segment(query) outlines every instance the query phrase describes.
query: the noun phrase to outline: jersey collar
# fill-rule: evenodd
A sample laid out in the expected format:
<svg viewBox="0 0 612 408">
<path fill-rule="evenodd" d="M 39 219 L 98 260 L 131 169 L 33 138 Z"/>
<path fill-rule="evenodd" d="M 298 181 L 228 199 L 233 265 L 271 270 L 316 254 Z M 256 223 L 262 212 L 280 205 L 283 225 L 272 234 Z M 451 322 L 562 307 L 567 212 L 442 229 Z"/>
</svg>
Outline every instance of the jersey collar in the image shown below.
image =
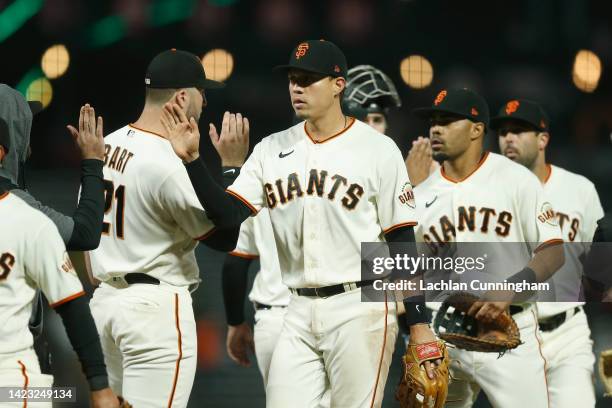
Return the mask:
<svg viewBox="0 0 612 408">
<path fill-rule="evenodd" d="M 317 144 L 321 144 L 329 141 L 343 134 L 351 128 L 355 122 L 356 121 L 354 117 L 349 117 L 349 123 L 344 129 L 339 132 L 324 139 L 319 141 L 314 140 L 310 134 L 309 133 L 306 126 L 306 122 L 304 122 L 304 130 L 306 134 L 312 143 Z"/>
<path fill-rule="evenodd" d="M 465 181 L 466 180 L 478 171 L 482 166 L 488 157 L 490 152 L 486 151 L 481 158 L 477 164 L 476 168 L 471 172 L 467 175 L 461 179 L 457 180 L 453 179 L 447 175 L 446 174 L 443 165 L 440 166 L 440 168 L 441 176 L 445 179 L 453 183 L 460 183 Z"/>
</svg>

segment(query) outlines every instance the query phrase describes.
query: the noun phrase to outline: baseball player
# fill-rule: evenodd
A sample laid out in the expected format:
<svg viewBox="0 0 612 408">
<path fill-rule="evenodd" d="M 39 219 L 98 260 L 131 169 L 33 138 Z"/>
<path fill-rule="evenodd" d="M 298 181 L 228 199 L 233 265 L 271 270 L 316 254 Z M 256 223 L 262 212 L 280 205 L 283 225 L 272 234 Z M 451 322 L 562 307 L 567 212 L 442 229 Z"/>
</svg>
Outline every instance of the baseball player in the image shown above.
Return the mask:
<svg viewBox="0 0 612 408">
<path fill-rule="evenodd" d="M 283 328 L 272 358 L 266 390 L 268 407 L 310 407 L 318 405 L 327 387 L 331 388 L 331 406 L 354 407 L 380 406 L 397 331 L 394 302 L 362 302 L 359 288 L 371 285 L 372 281 L 361 281 L 360 242 L 413 242 L 414 204 L 406 170 L 400 153 L 394 142 L 369 126 L 342 113 L 340 98 L 346 82 L 346 60 L 341 50 L 331 42 L 319 40 L 301 42 L 292 52 L 289 64 L 278 68 L 287 71 L 289 92 L 294 112 L 305 121 L 265 138 L 254 149 L 237 179 L 225 192 L 215 183 L 198 153 L 199 132 L 176 112 L 175 123 L 166 123 L 174 150 L 184 161 L 197 194 L 211 219 L 218 226 L 237 225 L 266 206 L 269 212 L 283 280 L 292 293 L 285 317 Z M 426 323 L 423 302 L 413 302 L 409 298 L 407 317 L 413 343 L 435 345 L 436 338 Z M 424 363 L 429 375 L 433 378 L 433 364 Z"/>
<path fill-rule="evenodd" d="M 430 121 L 430 137 L 434 160 L 443 161 L 442 167 L 414 189 L 420 206 L 417 239 L 424 243 L 423 247 L 441 253 L 454 242 L 508 243 L 500 251 L 504 257 L 486 261 L 503 261 L 504 277 L 508 282 L 544 282 L 563 264 L 563 250 L 560 230 L 545 199 L 542 187 L 533 174 L 523 167 L 500 155 L 483 151 L 483 142 L 489 118 L 488 106 L 482 97 L 468 89 L 449 89 L 440 91 L 430 107 L 417 109 L 413 113 Z M 545 373 L 545 360 L 541 357 L 537 336 L 537 316 L 532 304 L 516 301 L 514 291 L 481 294 L 482 302 L 476 302 L 468 314 L 479 320 L 492 321 L 507 308 L 519 327 L 522 345 L 498 358 L 497 353 L 482 353 L 450 348 L 452 380 L 449 389 L 447 407 L 470 407 L 482 389 L 494 407 L 548 407 Z M 524 241 L 524 245 L 510 244 Z M 511 251 L 513 258 L 505 258 Z"/>
<path fill-rule="evenodd" d="M 553 205 L 564 240 L 571 244 L 565 245 L 565 264 L 551 279 L 555 288 L 555 297 L 549 302 L 538 302 L 537 307 L 543 355 L 546 360 L 547 383 L 551 407 L 595 407 L 595 396 L 592 378 L 595 358 L 592 348 L 591 332 L 581 302 L 575 302 L 581 298 L 582 259 L 586 256 L 599 219 L 603 216 L 603 210 L 595 186 L 586 178 L 546 162 L 546 148 L 550 140 L 548 116 L 538 103 L 522 99 L 513 99 L 501 106 L 497 117 L 491 119 L 491 127 L 498 133 L 500 151 L 508 158 L 526 167 L 534 173 L 542 184 L 547 198 Z M 567 191 L 573 192 L 568 196 Z"/>
<path fill-rule="evenodd" d="M 223 268 L 223 291 L 228 324 L 227 345 L 228 353 L 233 360 L 244 366 L 249 366 L 248 352 L 254 348 L 258 364 L 265 386 L 273 353 L 281 331 L 283 320 L 290 297 L 289 289 L 282 283 L 280 270 L 272 226 L 268 210 L 264 208 L 254 217 L 250 217 L 242 223 L 236 248 L 226 258 Z M 249 297 L 255 310 L 254 339 L 250 328 L 244 320 L 243 308 L 248 270 L 252 260 L 257 258 L 260 260 L 260 269 L 255 277 Z"/>
<path fill-rule="evenodd" d="M 108 380 L 98 336 L 89 309 L 87 299 L 56 227 L 49 218 L 7 188 L 7 184 L 0 184 L 0 217 L 3 221 L 0 237 L 0 336 L 0 386 L 26 391 L 32 387 L 52 387 L 53 376 L 41 373 L 37 356 L 33 348 L 33 337 L 28 328 L 28 323 L 36 296 L 36 288 L 42 289 L 51 306 L 61 316 L 71 343 L 78 356 L 90 387 L 93 407 L 119 407 L 119 401 L 108 386 Z M 15 147 L 9 135 L 9 125 L 0 118 L 0 163 L 4 170 L 4 159 Z M 18 402 L 0 401 L 0 407 L 27 406 L 27 400 Z M 89 129 L 81 125 L 80 132 L 95 132 L 96 127 L 94 122 Z M 90 125 L 89 119 L 81 113 L 81 122 Z M 45 407 L 51 407 L 51 403 L 44 403 Z"/>
<path fill-rule="evenodd" d="M 67 127 L 74 138 L 81 152 L 81 192 L 77 208 L 72 216 L 65 215 L 39 202 L 27 191 L 25 183 L 25 163 L 30 153 L 30 132 L 33 116 L 43 108 L 40 102 L 27 102 L 21 93 L 4 84 L 0 84 L 0 117 L 8 124 L 9 138 L 13 147 L 4 160 L 4 164 L 0 171 L 0 184 L 34 208 L 44 213 L 55 223 L 66 246 L 69 251 L 94 249 L 99 245 L 104 211 L 104 190 L 102 176 L 102 162 L 104 155 L 104 144 L 103 137 L 92 132 L 80 133 L 72 126 Z M 36 339 L 42 332 L 42 298 L 39 293 L 34 304 L 30 327 Z M 43 347 L 37 348 L 42 365 L 43 370 L 48 369 L 48 357 Z M 83 115 L 95 114 L 88 104 L 80 109 Z"/>
<path fill-rule="evenodd" d="M 228 251 L 234 248 L 239 228 L 232 232 L 216 231 L 198 201 L 184 167 L 173 151 L 160 121 L 164 103 L 171 101 L 196 122 L 206 104 L 204 89 L 219 88 L 223 84 L 206 79 L 202 64 L 196 56 L 184 51 L 172 49 L 158 54 L 149 64 L 145 78 L 146 90 L 145 106 L 138 120 L 108 135 L 105 139 L 104 175 L 106 191 L 106 205 L 102 239 L 99 248 L 89 253 L 94 279 L 102 282 L 94 293 L 91 306 L 109 370 L 110 385 L 115 392 L 122 395 L 136 407 L 186 407 L 196 371 L 196 332 L 190 290 L 194 291 L 200 281 L 194 251 L 198 241 L 218 250 Z M 241 165 L 247 153 L 248 146 L 228 156 L 221 151 L 222 163 L 226 166 Z M 248 133 L 248 121 L 239 115 L 240 133 Z M 223 129 L 230 127 L 230 115 L 225 114 Z M 236 132 L 236 119 L 234 115 L 232 132 Z"/>
</svg>

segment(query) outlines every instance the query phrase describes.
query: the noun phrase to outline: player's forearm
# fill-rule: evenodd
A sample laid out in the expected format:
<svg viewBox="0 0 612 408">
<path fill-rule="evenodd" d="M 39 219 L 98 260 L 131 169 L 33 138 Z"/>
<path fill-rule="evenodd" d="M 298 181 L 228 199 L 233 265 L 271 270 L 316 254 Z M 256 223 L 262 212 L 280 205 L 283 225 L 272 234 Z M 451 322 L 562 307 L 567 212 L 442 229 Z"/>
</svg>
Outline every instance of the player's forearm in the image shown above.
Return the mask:
<svg viewBox="0 0 612 408">
<path fill-rule="evenodd" d="M 543 248 L 539 251 L 535 253 L 534 257 L 530 261 L 527 266 L 534 271 L 536 282 L 543 282 L 550 278 L 554 273 L 562 267 L 565 261 L 564 249 L 564 245 L 560 243 L 560 244 L 551 245 Z"/>
<path fill-rule="evenodd" d="M 251 260 L 242 258 L 228 254 L 225 259 L 222 271 L 222 289 L 227 321 L 228 325 L 235 326 L 244 322 L 244 300 L 246 296 L 248 275 L 248 270 Z"/>
<path fill-rule="evenodd" d="M 73 216 L 74 226 L 70 239 L 67 244 L 68 250 L 92 250 L 97 248 L 101 237 L 104 213 L 104 189 L 102 167 L 104 162 L 94 159 L 87 159 L 82 161 L 81 167 L 82 171 L 81 176 L 81 195 L 78 206 Z"/>
<path fill-rule="evenodd" d="M 410 257 L 416 257 L 417 253 L 414 231 L 413 227 L 409 226 L 405 226 L 394 230 L 385 235 L 385 239 L 390 243 L 389 248 L 390 256 L 394 258 L 398 255 L 402 257 L 407 254 Z M 425 298 L 423 293 L 419 290 L 408 292 L 403 292 L 403 302 L 406 312 L 404 316 L 408 327 L 423 323 L 429 323 L 429 319 L 426 313 L 425 304 Z M 422 275 L 413 275 L 413 279 L 421 279 Z M 407 276 L 397 276 L 403 278 Z"/>
<path fill-rule="evenodd" d="M 239 200 L 226 192 L 218 185 L 211 175 L 202 159 L 200 158 L 185 165 L 190 179 L 199 200 L 206 211 L 208 217 L 218 228 L 226 228 L 238 226 L 251 214 L 251 210 Z"/>
<path fill-rule="evenodd" d="M 60 314 L 70 342 L 78 357 L 85 375 L 92 391 L 100 390 L 108 387 L 108 379 L 102 351 L 99 338 L 93 318 L 90 311 L 87 298 L 82 296 L 58 306 L 55 310 Z"/>
</svg>

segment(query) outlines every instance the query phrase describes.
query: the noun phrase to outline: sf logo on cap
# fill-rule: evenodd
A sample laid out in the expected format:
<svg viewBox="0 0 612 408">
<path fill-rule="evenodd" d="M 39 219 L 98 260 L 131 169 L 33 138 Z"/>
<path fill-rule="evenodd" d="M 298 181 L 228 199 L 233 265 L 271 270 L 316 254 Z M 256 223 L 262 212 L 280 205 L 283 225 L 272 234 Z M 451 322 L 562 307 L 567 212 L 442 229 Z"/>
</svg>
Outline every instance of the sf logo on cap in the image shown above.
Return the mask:
<svg viewBox="0 0 612 408">
<path fill-rule="evenodd" d="M 511 115 L 512 113 L 516 112 L 520 104 L 518 100 L 512 100 L 507 103 L 505 111 L 507 115 Z"/>
<path fill-rule="evenodd" d="M 309 44 L 307 43 L 302 43 L 298 45 L 296 53 L 295 52 L 296 59 L 299 59 L 306 54 L 306 53 L 309 48 Z"/>
<path fill-rule="evenodd" d="M 434 105 L 437 106 L 444 100 L 447 95 L 447 91 L 446 90 L 442 90 L 436 97 L 434 101 Z"/>
</svg>

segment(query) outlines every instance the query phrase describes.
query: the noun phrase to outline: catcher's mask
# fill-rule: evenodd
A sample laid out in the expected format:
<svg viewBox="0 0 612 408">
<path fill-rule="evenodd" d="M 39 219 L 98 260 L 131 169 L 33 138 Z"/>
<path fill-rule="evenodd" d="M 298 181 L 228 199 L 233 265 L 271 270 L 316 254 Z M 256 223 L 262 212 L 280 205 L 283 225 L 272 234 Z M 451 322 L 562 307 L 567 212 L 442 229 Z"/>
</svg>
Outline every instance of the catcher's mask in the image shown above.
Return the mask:
<svg viewBox="0 0 612 408">
<path fill-rule="evenodd" d="M 347 82 L 345 92 L 345 99 L 349 101 L 353 101 L 364 107 L 370 113 L 381 113 L 386 115 L 390 107 L 401 108 L 401 101 L 396 89 L 392 81 L 388 76 L 378 69 L 370 65 L 359 65 L 348 70 Z"/>
</svg>

